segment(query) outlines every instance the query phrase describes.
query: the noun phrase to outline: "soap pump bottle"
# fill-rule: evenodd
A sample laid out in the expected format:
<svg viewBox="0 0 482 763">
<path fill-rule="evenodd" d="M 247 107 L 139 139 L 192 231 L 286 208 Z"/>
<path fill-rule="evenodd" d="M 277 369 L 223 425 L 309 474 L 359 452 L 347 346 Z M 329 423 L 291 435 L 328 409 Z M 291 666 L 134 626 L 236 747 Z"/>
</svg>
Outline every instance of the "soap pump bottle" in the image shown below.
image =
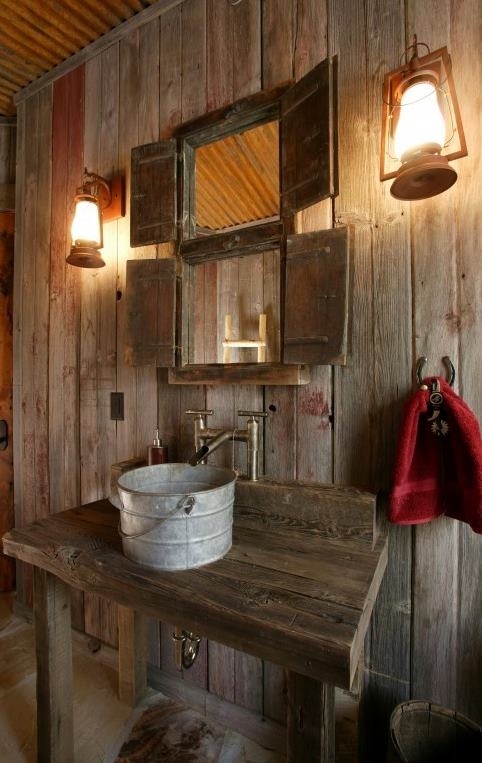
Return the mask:
<svg viewBox="0 0 482 763">
<path fill-rule="evenodd" d="M 159 434 L 158 427 L 154 431 L 154 435 L 153 444 L 148 446 L 147 455 L 148 465 L 163 464 L 168 462 L 168 450 L 167 446 L 163 446 Z"/>
</svg>

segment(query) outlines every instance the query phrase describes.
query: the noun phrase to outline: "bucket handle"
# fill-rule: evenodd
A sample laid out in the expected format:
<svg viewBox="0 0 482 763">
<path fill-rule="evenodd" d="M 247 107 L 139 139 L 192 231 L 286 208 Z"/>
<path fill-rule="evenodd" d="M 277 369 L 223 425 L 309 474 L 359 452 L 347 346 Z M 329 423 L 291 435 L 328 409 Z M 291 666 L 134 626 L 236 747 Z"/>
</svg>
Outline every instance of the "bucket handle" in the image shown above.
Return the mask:
<svg viewBox="0 0 482 763">
<path fill-rule="evenodd" d="M 122 529 L 120 519 L 118 525 L 118 532 L 121 537 L 125 539 L 135 539 L 146 535 L 176 514 L 179 511 L 184 510 L 186 515 L 190 515 L 194 507 L 196 500 L 194 496 L 187 495 L 189 496 L 183 496 L 174 509 L 167 515 L 156 520 L 154 525 L 148 529 L 134 534 L 127 534 Z M 143 517 L 143 515 L 133 515 L 136 516 Z M 131 514 L 133 512 L 127 512 Z"/>
</svg>

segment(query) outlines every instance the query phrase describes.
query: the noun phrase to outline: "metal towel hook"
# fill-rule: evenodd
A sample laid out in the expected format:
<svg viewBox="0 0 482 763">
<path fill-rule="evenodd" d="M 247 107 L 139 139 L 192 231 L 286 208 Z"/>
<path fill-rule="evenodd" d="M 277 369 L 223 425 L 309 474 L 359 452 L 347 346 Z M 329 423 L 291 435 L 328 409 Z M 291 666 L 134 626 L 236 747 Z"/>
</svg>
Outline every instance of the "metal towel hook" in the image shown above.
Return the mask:
<svg viewBox="0 0 482 763">
<path fill-rule="evenodd" d="M 452 388 L 454 383 L 456 374 L 454 366 L 452 362 L 448 356 L 444 356 L 442 360 L 447 372 L 447 382 Z M 426 356 L 423 356 L 418 359 L 416 369 L 416 375 L 417 381 L 420 386 L 423 384 L 423 370 L 428 360 Z"/>
</svg>

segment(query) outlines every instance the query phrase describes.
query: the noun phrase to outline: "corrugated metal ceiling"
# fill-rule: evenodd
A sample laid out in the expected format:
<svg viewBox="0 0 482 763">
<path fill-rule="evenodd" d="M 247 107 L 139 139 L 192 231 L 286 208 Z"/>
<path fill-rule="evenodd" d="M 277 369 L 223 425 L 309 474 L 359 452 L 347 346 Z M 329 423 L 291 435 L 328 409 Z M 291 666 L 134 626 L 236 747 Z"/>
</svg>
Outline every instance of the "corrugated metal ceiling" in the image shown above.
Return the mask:
<svg viewBox="0 0 482 763">
<path fill-rule="evenodd" d="M 42 0 L 0 0 L 0 115 L 8 116 L 15 113 L 13 95 L 23 87 L 107 32 L 145 8 L 154 4 L 155 0 Z"/>
</svg>

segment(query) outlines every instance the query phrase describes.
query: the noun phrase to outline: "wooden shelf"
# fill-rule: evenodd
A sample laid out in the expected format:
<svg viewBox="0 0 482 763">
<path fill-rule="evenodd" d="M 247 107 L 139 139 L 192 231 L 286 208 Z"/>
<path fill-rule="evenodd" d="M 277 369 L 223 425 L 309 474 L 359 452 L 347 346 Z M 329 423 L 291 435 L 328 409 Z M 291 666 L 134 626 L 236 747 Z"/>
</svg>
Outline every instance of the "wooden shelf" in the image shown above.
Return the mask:
<svg viewBox="0 0 482 763">
<path fill-rule="evenodd" d="M 170 368 L 168 378 L 169 384 L 207 384 L 211 385 L 232 383 L 275 386 L 276 385 L 290 385 L 297 386 L 307 384 L 311 381 L 310 366 L 299 364 L 265 363 L 234 363 L 227 364 L 186 365 L 180 368 Z"/>
</svg>

